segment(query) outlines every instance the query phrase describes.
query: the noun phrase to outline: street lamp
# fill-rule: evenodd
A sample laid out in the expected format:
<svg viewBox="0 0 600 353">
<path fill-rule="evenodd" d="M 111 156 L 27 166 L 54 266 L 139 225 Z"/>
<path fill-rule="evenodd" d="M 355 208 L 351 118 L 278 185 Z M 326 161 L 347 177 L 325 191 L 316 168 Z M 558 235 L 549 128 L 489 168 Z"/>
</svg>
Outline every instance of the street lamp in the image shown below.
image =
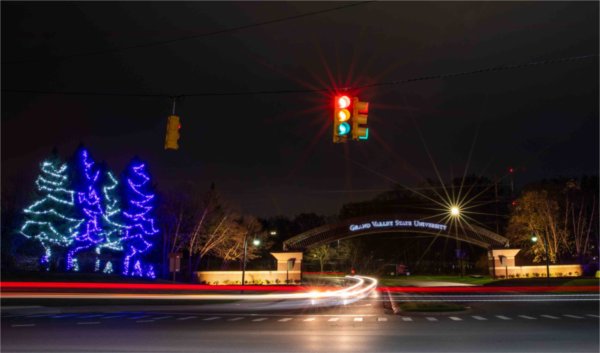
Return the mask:
<svg viewBox="0 0 600 353">
<path fill-rule="evenodd" d="M 454 217 L 456 217 L 460 216 L 460 208 L 457 206 L 455 205 L 450 207 L 450 215 Z"/>
<path fill-rule="evenodd" d="M 543 244 L 545 252 L 547 276 L 547 285 L 549 285 L 550 272 L 549 269 L 549 260 L 548 245 L 544 237 L 543 240 Z M 531 240 L 533 243 L 537 243 L 538 239 L 539 238 L 535 235 L 532 235 Z"/>
<path fill-rule="evenodd" d="M 245 285 L 245 278 L 246 264 L 247 252 L 248 234 L 246 234 L 244 238 L 244 246 L 243 259 L 242 278 L 242 286 Z M 260 240 L 255 238 L 253 241 L 253 245 L 255 246 L 259 246 L 260 244 Z"/>
</svg>

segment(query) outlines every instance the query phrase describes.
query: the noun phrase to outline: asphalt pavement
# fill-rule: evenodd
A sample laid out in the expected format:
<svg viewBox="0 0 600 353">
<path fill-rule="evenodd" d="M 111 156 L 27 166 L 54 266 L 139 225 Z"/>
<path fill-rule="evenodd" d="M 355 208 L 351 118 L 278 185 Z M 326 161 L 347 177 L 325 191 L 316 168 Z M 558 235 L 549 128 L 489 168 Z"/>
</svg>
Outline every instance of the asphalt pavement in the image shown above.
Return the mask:
<svg viewBox="0 0 600 353">
<path fill-rule="evenodd" d="M 328 352 L 599 352 L 599 331 L 598 300 L 578 301 L 485 301 L 466 303 L 467 311 L 448 313 L 394 313 L 381 295 L 378 299 L 371 297 L 349 305 L 323 309 L 308 306 L 301 310 L 266 310 L 241 304 L 214 306 L 180 306 L 38 307 L 2 308 L 1 352 Z"/>
</svg>

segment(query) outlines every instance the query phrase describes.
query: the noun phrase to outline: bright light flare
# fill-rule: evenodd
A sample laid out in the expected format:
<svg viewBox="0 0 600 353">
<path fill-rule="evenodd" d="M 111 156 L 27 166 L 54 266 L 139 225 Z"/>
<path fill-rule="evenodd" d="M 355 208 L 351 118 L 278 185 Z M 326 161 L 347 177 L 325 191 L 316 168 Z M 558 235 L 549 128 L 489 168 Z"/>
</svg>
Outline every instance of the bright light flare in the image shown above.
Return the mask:
<svg viewBox="0 0 600 353">
<path fill-rule="evenodd" d="M 337 98 L 337 104 L 339 108 L 344 109 L 349 107 L 351 103 L 351 101 L 349 97 L 344 95 Z"/>
<path fill-rule="evenodd" d="M 458 206 L 454 205 L 450 207 L 450 214 L 455 217 L 461 216 L 460 215 L 460 208 Z"/>
</svg>

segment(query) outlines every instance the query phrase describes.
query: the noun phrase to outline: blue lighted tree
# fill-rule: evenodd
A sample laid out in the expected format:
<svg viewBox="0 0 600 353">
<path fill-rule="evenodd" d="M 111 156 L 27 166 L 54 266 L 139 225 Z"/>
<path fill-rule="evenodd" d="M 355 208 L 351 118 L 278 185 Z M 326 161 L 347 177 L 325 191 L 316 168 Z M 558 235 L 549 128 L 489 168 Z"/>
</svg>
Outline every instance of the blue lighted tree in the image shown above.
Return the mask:
<svg viewBox="0 0 600 353">
<path fill-rule="evenodd" d="M 45 251 L 39 262 L 46 270 L 50 270 L 52 257 L 57 262 L 56 250 L 63 250 L 73 242 L 73 236 L 84 221 L 76 216 L 74 191 L 70 189 L 70 182 L 67 164 L 61 162 L 55 152 L 54 156 L 40 163 L 41 171 L 35 182 L 37 188 L 36 192 L 40 198 L 28 207 L 24 209 L 25 221 L 19 232 L 26 237 L 39 241 Z"/>
<path fill-rule="evenodd" d="M 123 218 L 126 228 L 122 238 L 124 253 L 123 269 L 122 274 L 130 276 L 144 276 L 154 278 L 154 266 L 144 264 L 144 254 L 147 254 L 153 245 L 158 231 L 155 227 L 155 219 L 153 214 L 155 197 L 152 191 L 151 179 L 145 164 L 135 158 L 129 165 L 124 173 L 123 179 L 125 192 L 124 193 L 125 198 L 123 214 Z"/>
<path fill-rule="evenodd" d="M 75 202 L 81 213 L 83 221 L 73 238 L 73 242 L 67 256 L 67 270 L 79 271 L 79 263 L 77 256 L 80 252 L 92 249 L 95 251 L 95 270 L 99 270 L 99 256 L 101 247 L 100 245 L 104 240 L 104 234 L 102 228 L 103 211 L 100 194 L 98 190 L 100 181 L 101 171 L 90 156 L 88 151 L 81 147 L 76 153 L 75 164 L 76 162 L 76 198 Z"/>
</svg>

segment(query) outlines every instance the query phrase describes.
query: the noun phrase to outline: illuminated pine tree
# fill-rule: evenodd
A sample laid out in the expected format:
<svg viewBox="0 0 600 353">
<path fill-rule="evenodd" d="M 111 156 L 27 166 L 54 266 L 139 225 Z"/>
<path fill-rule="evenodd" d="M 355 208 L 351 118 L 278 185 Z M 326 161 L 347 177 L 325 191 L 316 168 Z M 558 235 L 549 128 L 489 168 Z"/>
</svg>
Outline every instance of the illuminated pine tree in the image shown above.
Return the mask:
<svg viewBox="0 0 600 353">
<path fill-rule="evenodd" d="M 102 228 L 102 219 L 104 215 L 101 202 L 101 197 L 98 189 L 100 180 L 101 170 L 95 166 L 95 163 L 86 149 L 80 148 L 77 153 L 76 158 L 77 181 L 76 184 L 76 204 L 80 210 L 83 221 L 73 239 L 73 242 L 67 256 L 67 270 L 79 271 L 79 265 L 77 256 L 80 252 L 91 249 L 95 251 L 96 264 L 94 265 L 97 272 L 99 264 L 98 259 L 100 254 L 101 244 L 104 240 L 104 234 Z"/>
<path fill-rule="evenodd" d="M 74 191 L 70 189 L 70 183 L 67 164 L 61 162 L 56 155 L 40 163 L 41 171 L 35 182 L 36 191 L 40 199 L 24 209 L 25 221 L 19 232 L 26 237 L 39 241 L 44 249 L 44 253 L 39 261 L 46 270 L 50 270 L 50 264 L 52 260 L 58 261 L 56 252 L 64 249 L 71 244 L 78 228 L 84 221 L 76 216 Z"/>
<path fill-rule="evenodd" d="M 102 201 L 103 209 L 102 222 L 103 240 L 99 243 L 100 253 L 104 249 L 112 251 L 123 251 L 122 241 L 122 237 L 127 227 L 122 220 L 122 215 L 119 182 L 107 168 L 102 168 L 105 170 L 104 174 L 102 192 Z M 112 265 L 109 260 L 103 267 L 110 265 L 112 273 Z M 99 261 L 96 270 L 101 268 Z"/>
<path fill-rule="evenodd" d="M 155 196 L 151 191 L 150 177 L 146 169 L 146 165 L 139 161 L 135 160 L 130 163 L 124 174 L 125 194 L 125 200 L 123 214 L 124 223 L 127 227 L 122 238 L 125 255 L 122 274 L 127 275 L 139 275 L 142 270 L 144 276 L 153 277 L 154 273 L 152 266 L 144 265 L 143 261 L 143 256 L 148 253 L 154 242 L 158 231 L 155 227 L 155 220 L 153 214 Z"/>
</svg>

